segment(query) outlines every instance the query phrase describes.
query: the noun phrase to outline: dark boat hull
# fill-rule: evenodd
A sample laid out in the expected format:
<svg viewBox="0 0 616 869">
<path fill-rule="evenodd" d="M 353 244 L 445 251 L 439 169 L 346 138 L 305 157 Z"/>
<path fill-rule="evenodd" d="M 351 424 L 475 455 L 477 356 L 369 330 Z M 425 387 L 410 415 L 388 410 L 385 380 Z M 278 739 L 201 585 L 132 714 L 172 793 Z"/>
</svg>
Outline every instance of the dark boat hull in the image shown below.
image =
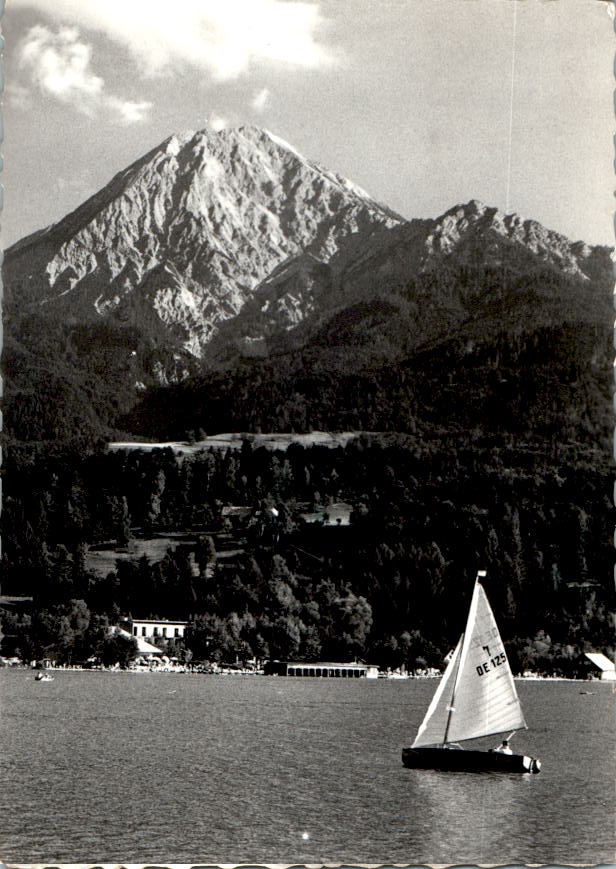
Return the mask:
<svg viewBox="0 0 616 869">
<path fill-rule="evenodd" d="M 402 751 L 402 762 L 407 767 L 412 768 L 474 772 L 531 773 L 539 773 L 542 764 L 536 759 L 525 756 L 513 754 L 509 755 L 493 751 L 468 750 L 442 747 L 427 747 L 417 748 L 405 747 Z"/>
</svg>

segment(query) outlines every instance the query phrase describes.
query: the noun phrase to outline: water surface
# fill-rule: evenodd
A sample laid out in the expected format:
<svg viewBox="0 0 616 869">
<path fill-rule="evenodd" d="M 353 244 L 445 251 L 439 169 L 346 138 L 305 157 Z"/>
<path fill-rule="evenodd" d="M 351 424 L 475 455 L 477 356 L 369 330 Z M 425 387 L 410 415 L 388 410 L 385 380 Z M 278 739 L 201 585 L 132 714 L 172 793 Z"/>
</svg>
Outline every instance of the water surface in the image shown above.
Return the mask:
<svg viewBox="0 0 616 869">
<path fill-rule="evenodd" d="M 615 850 L 615 699 L 609 684 L 535 682 L 518 685 L 530 731 L 516 735 L 513 748 L 542 758 L 543 770 L 539 776 L 453 773 L 404 769 L 400 757 L 401 747 L 413 737 L 437 684 L 433 681 L 334 680 L 88 672 L 58 672 L 53 683 L 36 683 L 30 671 L 0 670 L 0 776 L 0 858 L 12 862 L 229 862 L 586 863 L 613 862 Z"/>
</svg>

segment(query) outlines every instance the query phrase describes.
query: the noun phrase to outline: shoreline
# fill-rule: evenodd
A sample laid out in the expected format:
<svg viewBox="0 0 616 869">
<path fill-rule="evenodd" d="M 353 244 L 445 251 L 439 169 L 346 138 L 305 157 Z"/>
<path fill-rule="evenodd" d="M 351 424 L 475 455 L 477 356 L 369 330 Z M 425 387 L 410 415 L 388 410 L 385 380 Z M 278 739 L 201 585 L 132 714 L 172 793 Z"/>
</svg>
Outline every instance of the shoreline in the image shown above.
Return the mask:
<svg viewBox="0 0 616 869">
<path fill-rule="evenodd" d="M 152 674 L 206 676 L 260 677 L 266 676 L 263 672 L 255 671 L 228 670 L 224 668 L 217 670 L 205 670 L 199 669 L 155 667 L 157 668 L 133 667 L 124 669 L 117 667 L 99 667 L 87 668 L 76 666 L 62 666 L 39 668 L 34 668 L 24 664 L 0 665 L 0 672 L 10 670 L 28 671 L 35 675 L 41 673 L 86 673 L 109 674 L 128 674 L 133 675 Z M 596 678 L 530 675 L 529 676 L 513 676 L 515 682 L 569 682 L 581 684 L 616 684 L 615 680 L 603 680 Z M 430 681 L 438 680 L 441 676 L 434 676 L 410 675 L 405 677 L 390 678 L 384 677 L 368 679 L 364 677 L 363 681 L 378 682 L 385 681 L 389 682 Z M 278 676 L 274 678 L 291 680 L 304 679 L 316 679 L 321 680 L 326 677 L 313 676 Z M 349 681 L 336 677 L 330 677 L 328 681 Z"/>
</svg>

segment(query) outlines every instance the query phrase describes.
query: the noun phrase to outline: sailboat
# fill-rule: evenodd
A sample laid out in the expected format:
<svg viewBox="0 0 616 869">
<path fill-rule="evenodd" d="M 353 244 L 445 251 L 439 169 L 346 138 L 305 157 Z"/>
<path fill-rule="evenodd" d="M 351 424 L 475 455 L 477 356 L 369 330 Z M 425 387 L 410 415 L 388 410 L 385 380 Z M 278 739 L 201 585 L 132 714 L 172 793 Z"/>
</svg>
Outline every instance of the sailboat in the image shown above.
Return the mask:
<svg viewBox="0 0 616 869">
<path fill-rule="evenodd" d="M 412 745 L 402 749 L 402 760 L 405 767 L 462 771 L 490 771 L 514 773 L 539 773 L 542 764 L 538 759 L 501 750 L 482 750 L 462 748 L 459 743 L 491 735 L 509 733 L 509 739 L 517 730 L 528 729 L 496 622 L 480 580 L 486 575 L 486 571 L 478 571 L 465 630 L 457 644 Z"/>
</svg>

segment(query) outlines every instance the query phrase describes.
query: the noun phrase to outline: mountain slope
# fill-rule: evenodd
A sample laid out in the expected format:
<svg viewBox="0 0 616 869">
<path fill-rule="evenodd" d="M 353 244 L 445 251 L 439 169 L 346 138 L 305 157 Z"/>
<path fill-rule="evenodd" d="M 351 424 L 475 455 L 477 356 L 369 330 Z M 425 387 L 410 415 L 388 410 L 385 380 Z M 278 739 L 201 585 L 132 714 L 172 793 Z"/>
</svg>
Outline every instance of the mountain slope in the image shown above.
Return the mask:
<svg viewBox="0 0 616 869">
<path fill-rule="evenodd" d="M 493 344 L 463 345 L 460 335 L 401 364 L 351 370 L 314 354 L 288 355 L 185 382 L 149 393 L 122 422 L 125 429 L 140 435 L 164 440 L 185 438 L 188 431 L 305 431 L 318 430 L 395 431 L 413 433 L 419 443 L 455 434 L 464 441 L 476 432 L 497 444 L 524 443 L 530 450 L 572 446 L 582 452 L 600 451 L 608 458 L 611 430 L 610 333 L 586 327 L 542 328 L 515 340 L 501 333 Z"/>
<path fill-rule="evenodd" d="M 431 220 L 404 220 L 347 181 L 308 160 L 268 131 L 245 127 L 216 133 L 210 130 L 174 136 L 116 176 L 110 184 L 57 224 L 22 240 L 7 251 L 4 269 L 6 408 L 7 430 L 20 440 L 63 438 L 83 427 L 82 437 L 109 436 L 117 427 L 149 436 L 181 436 L 189 429 L 348 427 L 379 428 L 455 425 L 464 428 L 484 406 L 494 386 L 505 381 L 534 396 L 532 358 L 565 384 L 573 371 L 597 371 L 602 386 L 592 393 L 588 430 L 605 430 L 603 371 L 611 326 L 611 262 L 608 250 L 573 242 L 537 224 L 472 201 Z M 521 397 L 508 396 L 503 419 L 543 413 L 541 399 L 519 410 Z M 572 418 L 582 420 L 584 398 L 571 381 Z M 440 394 L 455 397 L 454 383 L 462 401 L 449 414 Z M 520 376 L 495 376 L 503 362 Z M 562 417 L 550 411 L 555 432 Z M 53 409 L 40 397 L 53 393 Z"/>
<path fill-rule="evenodd" d="M 151 391 L 124 421 L 124 428 L 158 438 L 177 438 L 198 427 L 207 431 L 340 429 L 406 431 L 429 440 L 448 431 L 465 437 L 474 430 L 505 444 L 519 439 L 533 449 L 546 450 L 546 444 L 571 444 L 583 449 L 601 448 L 608 456 L 611 427 L 611 284 L 609 257 L 606 252 L 603 279 L 595 282 L 578 273 L 568 275 L 526 251 L 509 252 L 506 265 L 470 265 L 450 254 L 434 269 L 408 275 L 407 282 L 387 291 L 374 279 L 375 294 L 335 312 L 301 344 L 290 341 L 258 359 L 237 357 L 225 370 L 188 380 L 168 390 Z M 174 407 L 172 420 L 165 409 Z"/>
<path fill-rule="evenodd" d="M 354 352 L 369 345 L 385 361 L 412 353 L 427 342 L 437 340 L 471 319 L 487 320 L 513 316 L 512 329 L 540 321 L 546 325 L 578 317 L 600 323 L 609 321 L 611 262 L 608 249 L 574 243 L 536 223 L 472 201 L 456 207 L 434 220 L 415 220 L 389 230 L 385 236 L 374 230 L 372 245 L 362 239 L 340 251 L 326 263 L 304 256 L 289 260 L 262 282 L 237 316 L 224 323 L 204 355 L 212 365 L 235 358 L 284 352 L 317 342 L 326 350 L 343 345 Z M 387 318 L 387 326 L 375 327 L 375 311 L 381 324 Z"/>
<path fill-rule="evenodd" d="M 238 313 L 256 285 L 290 256 L 307 253 L 326 261 L 355 235 L 401 224 L 403 219 L 378 204 L 351 183 L 304 158 L 273 134 L 249 126 L 217 132 L 208 130 L 172 137 L 114 178 L 111 183 L 59 223 L 20 242 L 6 252 L 7 308 L 52 305 L 84 320 L 106 315 L 132 324 L 154 315 L 161 334 L 171 335 L 183 347 L 198 357 L 220 322 Z"/>
</svg>

